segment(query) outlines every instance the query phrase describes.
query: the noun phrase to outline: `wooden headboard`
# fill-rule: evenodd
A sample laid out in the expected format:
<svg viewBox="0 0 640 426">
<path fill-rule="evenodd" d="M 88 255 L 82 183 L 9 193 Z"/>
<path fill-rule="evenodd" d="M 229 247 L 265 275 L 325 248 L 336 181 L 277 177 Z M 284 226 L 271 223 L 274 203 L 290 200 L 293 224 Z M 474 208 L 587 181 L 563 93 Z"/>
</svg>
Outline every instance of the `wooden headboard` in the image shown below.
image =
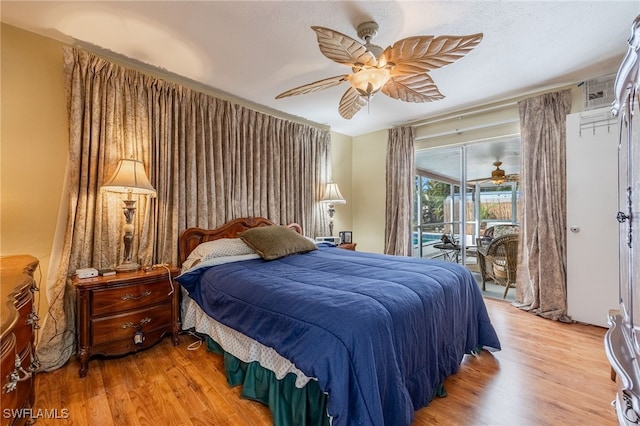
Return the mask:
<svg viewBox="0 0 640 426">
<path fill-rule="evenodd" d="M 200 228 L 189 228 L 182 232 L 179 239 L 179 258 L 180 264 L 184 263 L 190 253 L 201 243 L 222 238 L 236 238 L 239 233 L 251 228 L 263 226 L 272 226 L 277 224 L 263 217 L 248 217 L 246 218 L 241 218 L 230 221 L 218 228 L 212 230 L 208 230 Z M 297 223 L 286 225 L 302 235 L 302 228 Z"/>
</svg>

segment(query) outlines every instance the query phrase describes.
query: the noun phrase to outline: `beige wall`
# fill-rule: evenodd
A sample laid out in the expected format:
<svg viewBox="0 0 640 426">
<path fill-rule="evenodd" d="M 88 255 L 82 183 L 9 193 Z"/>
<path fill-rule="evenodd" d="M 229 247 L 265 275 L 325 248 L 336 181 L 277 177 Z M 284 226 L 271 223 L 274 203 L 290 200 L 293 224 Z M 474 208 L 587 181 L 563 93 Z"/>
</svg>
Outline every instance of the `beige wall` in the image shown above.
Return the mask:
<svg viewBox="0 0 640 426">
<path fill-rule="evenodd" d="M 386 156 L 386 148 L 388 136 L 388 130 L 382 130 L 353 138 L 352 170 L 353 228 L 353 237 L 359 251 L 384 253 L 385 205 L 385 192 L 386 178 L 385 174 Z"/>
<path fill-rule="evenodd" d="M 352 230 L 352 217 L 354 202 L 352 190 L 352 138 L 348 136 L 335 132 L 331 132 L 331 150 L 332 176 L 333 180 L 338 186 L 346 202 L 345 204 L 339 204 L 335 205 L 334 226 L 334 235 L 337 236 L 340 231 L 348 231 Z"/>
<path fill-rule="evenodd" d="M 63 180 L 68 151 L 68 132 L 61 43 L 2 24 L 1 31 L 1 85 L 0 214 L 0 255 L 31 254 L 40 260 L 42 276 L 40 284 L 43 290 L 49 263 L 61 196 Z M 45 291 L 40 291 L 40 311 L 48 307 Z"/>
</svg>

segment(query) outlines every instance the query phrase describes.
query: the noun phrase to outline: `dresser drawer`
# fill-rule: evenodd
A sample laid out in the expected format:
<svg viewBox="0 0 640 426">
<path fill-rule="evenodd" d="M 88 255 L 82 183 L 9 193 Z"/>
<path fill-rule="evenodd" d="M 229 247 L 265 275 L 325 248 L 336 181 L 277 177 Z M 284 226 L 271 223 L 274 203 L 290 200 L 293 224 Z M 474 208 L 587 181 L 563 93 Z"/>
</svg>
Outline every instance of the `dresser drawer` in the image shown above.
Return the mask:
<svg viewBox="0 0 640 426">
<path fill-rule="evenodd" d="M 2 387 L 1 391 L 2 409 L 16 409 L 20 408 L 21 401 L 19 401 L 17 389 L 7 393 L 6 388 L 9 382 L 11 373 L 14 369 L 16 349 L 16 342 L 15 335 L 11 334 L 4 337 L 2 344 L 2 351 L 0 369 L 0 373 L 1 377 L 0 384 Z M 12 419 L 2 416 L 1 426 L 10 424 Z"/>
<path fill-rule="evenodd" d="M 31 355 L 32 347 L 30 342 L 20 351 L 17 352 L 16 342 L 14 336 L 11 336 L 7 346 L 3 349 L 1 365 L 2 406 L 3 410 L 17 410 L 26 408 L 32 406 L 35 395 L 33 391 L 34 377 L 25 376 L 29 370 L 31 363 Z M 21 381 L 17 381 L 11 391 L 7 392 L 12 373 L 15 369 L 16 353 L 20 356 L 22 371 L 18 371 L 18 377 Z M 10 424 L 14 424 L 15 418 L 11 415 L 11 411 L 3 412 L 1 425 Z"/>
<path fill-rule="evenodd" d="M 118 315 L 91 319 L 90 324 L 91 345 L 97 345 L 113 341 L 133 339 L 137 330 L 148 333 L 159 328 L 166 327 L 170 328 L 172 323 L 172 314 L 171 303 L 169 302 L 154 306 L 150 308 L 133 311 Z"/>
<path fill-rule="evenodd" d="M 37 317 L 33 315 L 33 292 L 37 290 L 33 276 L 39 262 L 36 258 L 28 255 L 0 257 L 0 288 L 2 293 L 0 311 L 2 315 L 2 335 L 0 341 L 0 400 L 3 411 L 0 420 L 1 425 L 9 424 L 14 425 L 27 423 L 26 411 L 10 411 L 32 408 L 35 397 L 35 385 L 34 372 L 30 372 L 34 350 L 33 343 L 34 339 L 33 326 L 37 321 Z M 16 355 L 20 364 L 21 369 L 15 369 Z M 15 413 L 19 413 L 23 418 L 15 417 Z"/>
<path fill-rule="evenodd" d="M 90 315 L 95 316 L 107 315 L 139 308 L 160 303 L 171 298 L 169 294 L 171 287 L 166 277 L 164 280 L 141 284 L 92 290 L 90 305 Z"/>
</svg>

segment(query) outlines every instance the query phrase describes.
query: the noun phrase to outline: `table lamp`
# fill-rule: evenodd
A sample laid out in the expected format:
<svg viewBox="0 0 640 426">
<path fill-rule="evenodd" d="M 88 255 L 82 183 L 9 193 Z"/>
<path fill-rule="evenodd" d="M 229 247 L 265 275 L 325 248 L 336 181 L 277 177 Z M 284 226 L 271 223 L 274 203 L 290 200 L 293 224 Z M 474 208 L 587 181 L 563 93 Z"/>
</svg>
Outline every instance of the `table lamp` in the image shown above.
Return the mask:
<svg viewBox="0 0 640 426">
<path fill-rule="evenodd" d="M 123 200 L 125 204 L 123 210 L 126 220 L 124 227 L 124 249 L 123 262 L 119 265 L 115 267 L 116 271 L 122 272 L 139 270 L 140 266 L 137 262 L 132 261 L 132 247 L 134 226 L 133 221 L 135 210 L 135 199 L 133 199 L 133 194 L 141 194 L 156 197 L 156 192 L 149 180 L 145 172 L 143 163 L 141 161 L 132 159 L 121 159 L 118 164 L 115 172 L 100 189 L 103 191 L 122 193 L 127 193 L 127 199 Z"/>
<path fill-rule="evenodd" d="M 339 190 L 339 189 L 336 183 L 328 183 L 325 188 L 325 191 L 321 201 L 328 204 L 329 226 L 329 232 L 330 236 L 333 236 L 333 219 L 335 212 L 334 204 L 345 204 L 346 202 Z"/>
</svg>

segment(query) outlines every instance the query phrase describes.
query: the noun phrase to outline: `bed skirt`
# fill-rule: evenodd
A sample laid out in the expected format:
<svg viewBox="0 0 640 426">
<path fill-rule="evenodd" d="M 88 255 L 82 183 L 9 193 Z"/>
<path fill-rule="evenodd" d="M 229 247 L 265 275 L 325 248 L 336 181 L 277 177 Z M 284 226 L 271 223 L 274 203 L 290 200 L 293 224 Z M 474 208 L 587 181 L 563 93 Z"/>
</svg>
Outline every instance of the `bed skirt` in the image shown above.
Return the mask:
<svg viewBox="0 0 640 426">
<path fill-rule="evenodd" d="M 283 379 L 278 380 L 273 372 L 263 367 L 256 361 L 248 363 L 244 362 L 227 352 L 210 337 L 206 335 L 207 349 L 223 356 L 227 380 L 231 387 L 242 385 L 241 397 L 260 402 L 268 406 L 272 414 L 274 426 L 293 426 L 298 425 L 321 426 L 327 426 L 331 423 L 327 413 L 327 395 L 322 392 L 316 380 L 310 380 L 302 389 L 295 386 L 296 376 L 292 373 L 287 374 Z"/>
</svg>

